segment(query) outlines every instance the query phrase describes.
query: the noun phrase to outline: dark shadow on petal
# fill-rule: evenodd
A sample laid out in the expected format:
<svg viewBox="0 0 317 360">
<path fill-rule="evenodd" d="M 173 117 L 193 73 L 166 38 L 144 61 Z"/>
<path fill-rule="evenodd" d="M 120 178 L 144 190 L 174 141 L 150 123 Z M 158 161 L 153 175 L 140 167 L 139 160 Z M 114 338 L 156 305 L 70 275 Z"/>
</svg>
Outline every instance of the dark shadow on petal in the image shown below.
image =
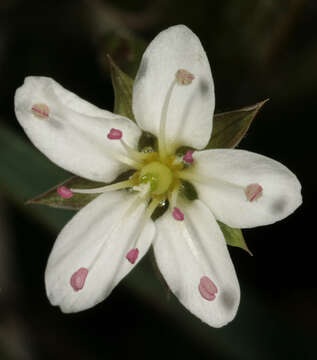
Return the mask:
<svg viewBox="0 0 317 360">
<path fill-rule="evenodd" d="M 235 298 L 236 298 L 234 290 L 226 289 L 219 294 L 220 299 L 219 299 L 226 309 L 228 310 L 232 309 L 235 305 Z"/>
<path fill-rule="evenodd" d="M 55 119 L 51 118 L 47 119 L 49 120 L 45 120 L 48 121 L 50 126 L 54 127 L 56 129 L 63 129 L 64 126 L 63 125 L 61 122 Z"/>
<path fill-rule="evenodd" d="M 200 79 L 199 82 L 199 90 L 202 96 L 206 96 L 209 92 L 209 84 L 206 80 L 202 79 Z"/>
<path fill-rule="evenodd" d="M 272 210 L 273 214 L 277 215 L 284 212 L 284 210 L 287 204 L 287 202 L 285 198 L 281 198 L 279 199 L 278 199 L 272 203 Z"/>
</svg>

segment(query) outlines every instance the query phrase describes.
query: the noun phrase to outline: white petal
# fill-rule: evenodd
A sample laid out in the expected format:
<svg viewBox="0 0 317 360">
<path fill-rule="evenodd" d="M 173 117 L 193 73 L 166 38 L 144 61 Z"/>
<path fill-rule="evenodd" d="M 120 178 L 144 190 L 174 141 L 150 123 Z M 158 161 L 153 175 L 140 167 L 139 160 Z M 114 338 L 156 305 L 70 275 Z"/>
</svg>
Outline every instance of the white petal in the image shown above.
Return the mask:
<svg viewBox="0 0 317 360">
<path fill-rule="evenodd" d="M 182 86 L 176 84 L 171 97 L 167 117 L 166 135 L 169 143 L 173 142 L 174 148 L 183 145 L 187 145 L 199 149 L 204 148 L 210 138 L 215 101 L 214 94 L 214 87 L 209 62 L 198 37 L 184 25 L 177 25 L 169 28 L 161 33 L 150 43 L 143 56 L 141 64 L 134 83 L 133 98 L 133 109 L 136 120 L 141 128 L 158 136 L 163 105 L 170 87 L 175 78 L 176 72 L 180 69 L 186 70 L 193 74 L 195 78 L 191 84 Z"/>
<path fill-rule="evenodd" d="M 122 171 L 127 170 L 127 166 L 114 159 L 111 153 L 125 153 L 119 141 L 109 140 L 106 136 L 111 128 L 122 129 L 124 140 L 131 146 L 135 148 L 141 132 L 133 122 L 107 111 L 97 108 L 65 89 L 52 79 L 44 77 L 27 77 L 23 85 L 16 91 L 15 100 L 15 109 L 17 118 L 34 145 L 40 150 L 51 160 L 58 165 L 75 174 L 92 180 L 108 182 L 113 180 Z M 39 118 L 33 114 L 32 107 L 38 104 L 46 104 L 49 110 L 48 118 Z"/>
<path fill-rule="evenodd" d="M 136 202 L 136 196 L 123 191 L 104 193 L 79 211 L 60 233 L 56 241 L 48 261 L 45 277 L 47 296 L 52 304 L 60 306 L 63 312 L 76 312 L 90 308 L 105 299 L 121 279 L 131 270 L 147 251 L 152 241 L 155 229 L 152 220 L 148 220 L 137 240 L 143 220 L 144 211 L 146 206 L 145 202 Z M 88 274 L 83 288 L 75 292 L 70 283 L 71 276 L 81 268 L 88 268 Z M 126 258 L 127 253 L 134 248 L 138 248 L 140 254 L 133 266 Z"/>
<path fill-rule="evenodd" d="M 201 201 L 197 200 L 182 209 L 185 216 L 185 221 L 176 221 L 169 212 L 157 220 L 157 236 L 154 242 L 155 256 L 160 270 L 170 288 L 184 306 L 203 321 L 214 327 L 220 327 L 231 321 L 236 314 L 240 298 L 240 289 L 234 268 L 222 233 L 215 219 L 207 207 Z M 202 297 L 199 291 L 200 279 L 205 276 L 212 280 L 218 289 L 215 300 L 209 301 Z"/>
<path fill-rule="evenodd" d="M 205 180 L 204 184 L 194 182 L 200 198 L 211 210 L 218 220 L 234 228 L 246 228 L 270 224 L 280 220 L 291 214 L 302 203 L 301 186 L 297 178 L 290 170 L 280 163 L 265 156 L 242 150 L 221 149 L 203 151 L 194 153 L 195 163 L 195 177 Z M 251 184 L 258 184 L 263 188 L 262 195 L 256 200 L 248 201 L 245 192 L 246 187 Z"/>
</svg>

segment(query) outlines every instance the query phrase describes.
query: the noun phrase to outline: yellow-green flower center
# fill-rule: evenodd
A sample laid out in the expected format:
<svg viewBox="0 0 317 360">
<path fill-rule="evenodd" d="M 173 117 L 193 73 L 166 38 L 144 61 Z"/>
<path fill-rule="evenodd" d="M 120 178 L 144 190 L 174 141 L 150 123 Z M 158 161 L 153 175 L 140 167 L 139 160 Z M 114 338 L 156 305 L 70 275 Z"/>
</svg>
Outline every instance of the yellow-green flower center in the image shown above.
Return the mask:
<svg viewBox="0 0 317 360">
<path fill-rule="evenodd" d="M 173 180 L 173 176 L 172 172 L 169 167 L 158 161 L 154 161 L 147 164 L 141 169 L 140 174 L 140 179 L 141 183 L 150 183 L 150 190 L 153 195 L 160 195 L 167 192 Z"/>
</svg>

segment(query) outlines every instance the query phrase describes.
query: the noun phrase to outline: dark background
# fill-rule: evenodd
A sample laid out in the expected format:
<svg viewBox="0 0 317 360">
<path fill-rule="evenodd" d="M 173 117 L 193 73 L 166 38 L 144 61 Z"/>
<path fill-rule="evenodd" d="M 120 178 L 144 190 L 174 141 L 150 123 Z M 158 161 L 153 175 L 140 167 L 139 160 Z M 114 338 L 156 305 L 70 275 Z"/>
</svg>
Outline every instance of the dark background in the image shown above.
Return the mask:
<svg viewBox="0 0 317 360">
<path fill-rule="evenodd" d="M 286 359 L 315 359 L 317 309 L 315 254 L 315 207 L 313 209 L 316 159 L 313 154 L 317 73 L 317 47 L 316 36 L 317 2 L 313 0 L 274 0 L 154 1 L 136 0 L 104 1 L 100 0 L 72 1 L 1 0 L 0 9 L 0 360 L 57 359 L 118 359 L 122 357 L 145 359 L 179 358 L 247 360 Z M 100 107 L 112 110 L 113 94 L 105 55 L 109 52 L 122 69 L 134 76 L 145 45 L 160 31 L 177 23 L 185 23 L 200 37 L 211 63 L 216 89 L 216 112 L 234 109 L 270 98 L 255 120 L 240 147 L 272 157 L 289 167 L 299 178 L 303 187 L 304 204 L 292 215 L 275 225 L 243 231 L 254 257 L 235 247 L 230 250 L 241 284 L 242 298 L 238 315 L 232 323 L 221 329 L 210 328 L 186 311 L 168 291 L 156 271 L 150 255 L 116 288 L 108 299 L 93 309 L 77 314 L 65 315 L 49 304 L 46 298 L 43 279 L 46 262 L 55 237 L 72 213 L 38 206 L 24 206 L 26 200 L 70 176 L 52 164 L 32 146 L 15 119 L 13 101 L 15 89 L 21 85 L 26 75 L 43 75 L 52 77 L 70 90 Z"/>
</svg>

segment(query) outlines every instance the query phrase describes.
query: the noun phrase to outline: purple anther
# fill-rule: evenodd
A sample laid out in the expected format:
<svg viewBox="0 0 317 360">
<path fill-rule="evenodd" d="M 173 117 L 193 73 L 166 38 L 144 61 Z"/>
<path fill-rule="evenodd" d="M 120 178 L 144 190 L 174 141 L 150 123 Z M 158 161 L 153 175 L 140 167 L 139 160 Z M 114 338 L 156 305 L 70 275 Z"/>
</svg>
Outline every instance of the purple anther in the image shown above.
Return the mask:
<svg viewBox="0 0 317 360">
<path fill-rule="evenodd" d="M 183 221 L 184 219 L 184 215 L 183 213 L 179 208 L 175 207 L 174 208 L 172 214 L 175 220 L 179 221 Z"/>
<path fill-rule="evenodd" d="M 131 264 L 134 264 L 137 259 L 137 258 L 139 254 L 139 250 L 136 248 L 131 250 L 127 253 L 126 258 Z"/>
<path fill-rule="evenodd" d="M 203 276 L 200 280 L 199 286 L 198 288 L 201 295 L 204 299 L 208 301 L 212 301 L 216 298 L 216 294 L 218 291 L 217 287 L 216 286 L 212 280 L 206 276 Z"/>
<path fill-rule="evenodd" d="M 123 134 L 121 130 L 112 128 L 109 132 L 107 136 L 109 140 L 110 139 L 113 140 L 117 140 L 121 139 Z"/>
<path fill-rule="evenodd" d="M 192 150 L 188 150 L 184 156 L 183 157 L 183 161 L 187 162 L 188 163 L 193 163 L 194 161 L 193 157 L 192 156 L 192 155 L 194 151 Z"/>
<path fill-rule="evenodd" d="M 88 269 L 86 268 L 81 268 L 75 272 L 71 277 L 70 281 L 70 285 L 71 285 L 74 291 L 78 291 L 82 289 L 85 283 L 86 278 L 88 274 Z"/>
<path fill-rule="evenodd" d="M 61 186 L 57 188 L 57 191 L 60 196 L 65 199 L 70 199 L 73 195 L 72 191 L 68 188 L 65 186 Z"/>
</svg>

